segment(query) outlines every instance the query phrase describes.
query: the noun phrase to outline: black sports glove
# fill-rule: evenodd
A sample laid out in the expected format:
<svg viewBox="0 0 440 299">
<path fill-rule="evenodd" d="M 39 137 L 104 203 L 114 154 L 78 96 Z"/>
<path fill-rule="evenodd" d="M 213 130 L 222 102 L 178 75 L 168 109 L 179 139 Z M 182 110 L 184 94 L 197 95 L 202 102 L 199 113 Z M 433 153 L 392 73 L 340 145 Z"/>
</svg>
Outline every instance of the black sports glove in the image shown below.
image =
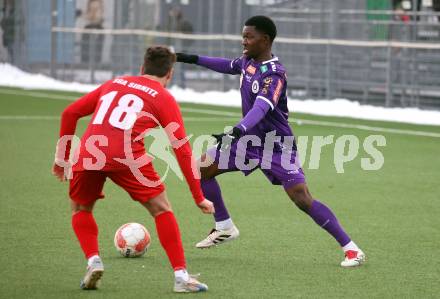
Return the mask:
<svg viewBox="0 0 440 299">
<path fill-rule="evenodd" d="M 190 64 L 195 64 L 197 63 L 199 58 L 198 55 L 187 54 L 183 53 L 176 53 L 177 62 L 189 63 Z"/>
<path fill-rule="evenodd" d="M 216 139 L 217 143 L 217 149 L 221 151 L 224 151 L 230 148 L 233 143 L 237 142 L 240 137 L 242 136 L 242 132 L 239 128 L 235 127 L 233 127 L 232 131 L 231 131 L 227 133 L 216 134 L 212 134 L 212 136 Z"/>
</svg>

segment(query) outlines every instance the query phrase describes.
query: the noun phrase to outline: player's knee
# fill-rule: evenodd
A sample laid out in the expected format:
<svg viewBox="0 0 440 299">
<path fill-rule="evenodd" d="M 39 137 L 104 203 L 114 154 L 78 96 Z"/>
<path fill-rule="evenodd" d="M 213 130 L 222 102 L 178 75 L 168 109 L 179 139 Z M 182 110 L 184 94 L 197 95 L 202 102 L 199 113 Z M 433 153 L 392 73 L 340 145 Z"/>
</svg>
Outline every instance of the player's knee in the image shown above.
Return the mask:
<svg viewBox="0 0 440 299">
<path fill-rule="evenodd" d="M 210 166 L 206 167 L 200 167 L 200 171 L 201 179 L 207 180 L 208 179 L 214 178 L 217 175 L 216 170 L 217 172 L 217 167 L 213 167 Z"/>
<path fill-rule="evenodd" d="M 173 212 L 170 208 L 169 210 L 165 210 L 157 211 L 156 213 L 152 214 L 152 217 L 155 218 L 160 215 L 164 213 L 169 212 L 173 213 Z"/>
<path fill-rule="evenodd" d="M 74 202 L 76 201 L 71 200 L 71 209 L 72 213 L 77 213 L 75 212 L 84 211 L 91 212 L 93 211 L 94 203 L 94 202 L 91 203 L 87 205 L 82 205 L 78 203 Z"/>
<path fill-rule="evenodd" d="M 208 179 L 208 175 L 209 175 L 208 171 L 206 167 L 200 167 L 199 165 L 200 175 L 201 179 Z"/>
<path fill-rule="evenodd" d="M 147 207 L 147 208 L 152 217 L 156 217 L 161 214 L 167 212 L 172 211 L 172 210 L 170 205 L 158 204 L 146 204 L 148 205 L 143 205 Z"/>
<path fill-rule="evenodd" d="M 199 168 L 201 179 L 208 179 L 209 177 L 209 167 L 204 166 L 206 162 L 206 155 L 203 155 L 197 162 Z"/>
<path fill-rule="evenodd" d="M 311 200 L 308 199 L 305 193 L 301 194 L 296 194 L 293 199 L 294 202 L 296 206 L 300 209 L 305 212 L 308 212 L 311 207 Z"/>
<path fill-rule="evenodd" d="M 163 213 L 170 211 L 172 211 L 171 205 L 166 196 L 165 191 L 158 196 L 147 201 L 141 204 L 149 211 L 149 213 L 154 217 L 155 217 Z"/>
<path fill-rule="evenodd" d="M 304 185 L 298 185 L 289 190 L 288 191 L 289 196 L 298 208 L 305 212 L 308 212 L 311 207 L 313 200 L 306 186 Z"/>
</svg>

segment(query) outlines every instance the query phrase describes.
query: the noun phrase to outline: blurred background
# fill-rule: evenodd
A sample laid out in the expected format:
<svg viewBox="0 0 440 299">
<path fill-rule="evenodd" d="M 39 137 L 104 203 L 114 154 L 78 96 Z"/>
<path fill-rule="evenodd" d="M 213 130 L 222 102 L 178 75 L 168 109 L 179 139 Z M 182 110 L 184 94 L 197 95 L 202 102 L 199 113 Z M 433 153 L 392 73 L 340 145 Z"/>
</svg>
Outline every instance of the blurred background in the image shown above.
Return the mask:
<svg viewBox="0 0 440 299">
<path fill-rule="evenodd" d="M 168 44 L 178 51 L 206 55 L 233 58 L 241 55 L 241 31 L 245 20 L 252 15 L 263 14 L 271 17 L 277 23 L 278 33 L 273 50 L 288 70 L 289 98 L 306 99 L 322 99 L 345 98 L 367 104 L 394 107 L 416 107 L 440 110 L 440 0 L 341 0 L 337 1 L 273 0 L 123 0 L 1 0 L 1 31 L 0 60 L 14 65 L 26 71 L 42 73 L 61 80 L 88 83 L 100 83 L 112 77 L 129 73 L 137 75 L 145 48 L 153 44 Z M 173 84 L 198 91 L 216 90 L 225 91 L 238 88 L 237 78 L 212 72 L 196 66 L 178 64 Z"/>
</svg>

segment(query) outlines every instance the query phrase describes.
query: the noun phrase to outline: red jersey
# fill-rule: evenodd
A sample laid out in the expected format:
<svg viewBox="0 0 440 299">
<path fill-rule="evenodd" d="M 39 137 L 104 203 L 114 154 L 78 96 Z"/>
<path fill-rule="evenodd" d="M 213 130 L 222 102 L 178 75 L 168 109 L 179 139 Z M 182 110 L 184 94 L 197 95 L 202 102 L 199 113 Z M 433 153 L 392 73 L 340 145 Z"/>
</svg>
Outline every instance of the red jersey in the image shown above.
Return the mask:
<svg viewBox="0 0 440 299">
<path fill-rule="evenodd" d="M 200 181 L 195 175 L 195 163 L 189 142 L 185 139 L 186 135 L 180 110 L 174 98 L 159 82 L 140 76 L 127 76 L 114 79 L 105 83 L 93 91 L 85 95 L 67 107 L 62 114 L 61 122 L 60 137 L 74 134 L 78 119 L 84 116 L 94 114 L 81 140 L 77 162 L 73 167 L 73 171 L 91 170 L 114 171 L 121 169 L 127 169 L 128 165 L 120 161 L 129 159 L 133 160 L 146 155 L 143 138 L 147 130 L 160 126 L 165 128 L 180 166 L 192 193 L 193 197 L 197 203 L 201 202 L 204 198 L 200 185 Z M 65 159 L 69 156 L 69 146 L 66 147 Z"/>
</svg>

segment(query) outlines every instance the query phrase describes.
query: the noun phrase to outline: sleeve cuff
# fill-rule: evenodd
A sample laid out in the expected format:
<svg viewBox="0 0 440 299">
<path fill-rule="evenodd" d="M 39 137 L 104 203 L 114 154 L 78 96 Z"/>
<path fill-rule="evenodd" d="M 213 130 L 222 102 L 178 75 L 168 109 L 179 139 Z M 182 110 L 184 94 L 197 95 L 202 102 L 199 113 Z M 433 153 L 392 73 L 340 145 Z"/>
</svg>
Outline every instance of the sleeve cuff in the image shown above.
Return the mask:
<svg viewBox="0 0 440 299">
<path fill-rule="evenodd" d="M 272 102 L 268 99 L 264 97 L 259 95 L 259 96 L 256 97 L 256 99 L 260 99 L 266 102 L 271 108 L 271 110 L 274 110 L 274 106 Z"/>
</svg>

